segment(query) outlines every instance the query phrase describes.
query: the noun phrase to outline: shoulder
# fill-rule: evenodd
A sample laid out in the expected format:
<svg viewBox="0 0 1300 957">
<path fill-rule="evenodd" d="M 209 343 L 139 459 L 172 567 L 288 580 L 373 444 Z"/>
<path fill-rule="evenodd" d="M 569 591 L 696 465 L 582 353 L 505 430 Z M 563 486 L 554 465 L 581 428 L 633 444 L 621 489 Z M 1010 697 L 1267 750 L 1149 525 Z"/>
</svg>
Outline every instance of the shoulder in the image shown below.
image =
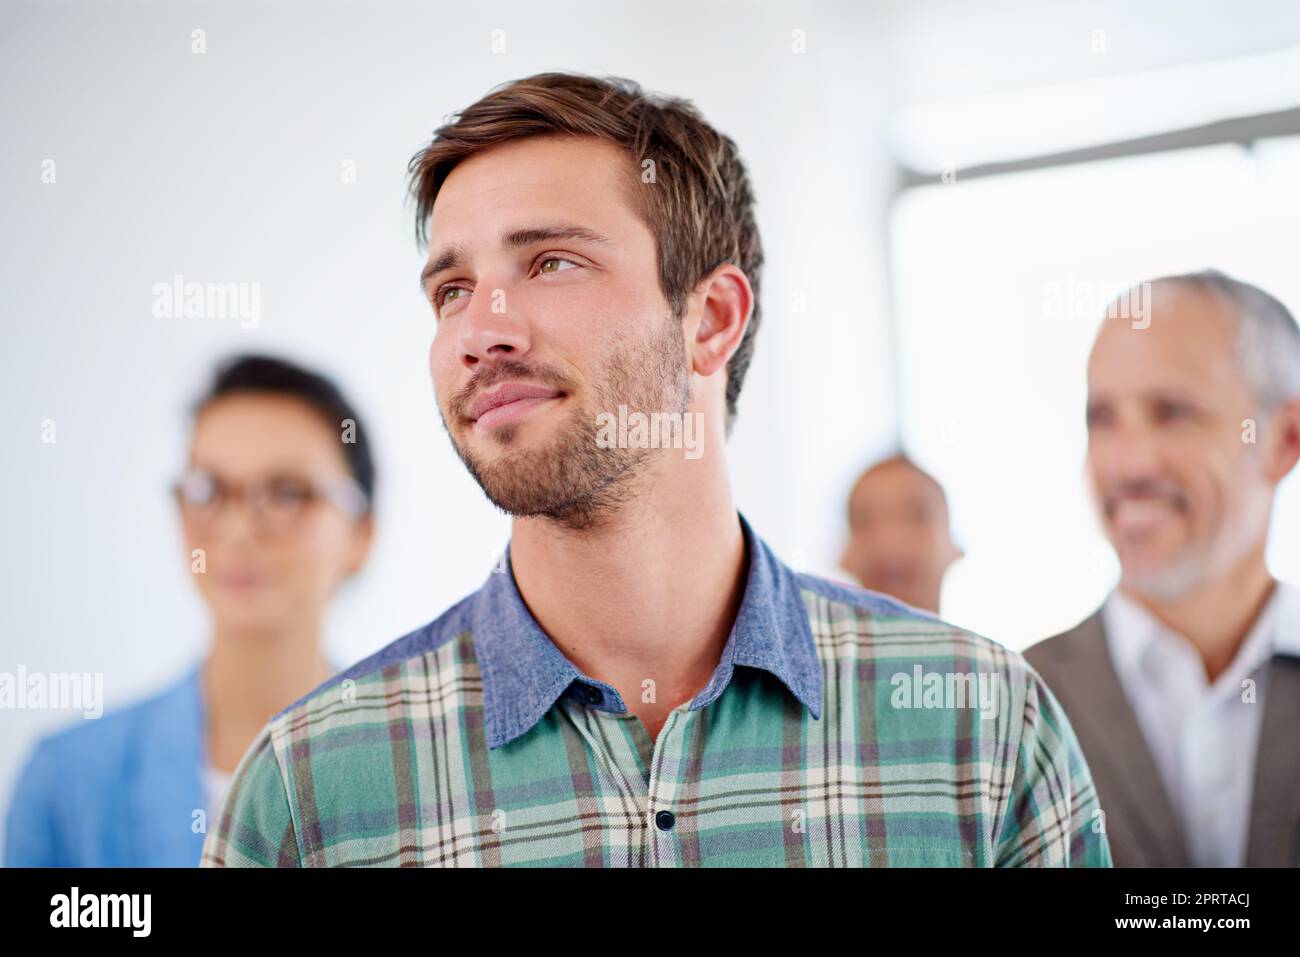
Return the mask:
<svg viewBox="0 0 1300 957">
<path fill-rule="evenodd" d="M 202 856 L 204 865 L 290 866 L 314 858 L 319 843 L 301 823 L 356 812 L 393 780 L 393 734 L 410 734 L 406 720 L 413 711 L 432 717 L 462 701 L 465 685 L 478 677 L 472 663 L 472 595 L 427 624 L 404 635 L 326 681 L 269 719 L 235 771 L 218 827 L 210 834 Z M 394 726 L 394 707 L 401 713 L 400 728 Z"/>
<path fill-rule="evenodd" d="M 470 639 L 473 598 L 472 594 L 463 599 L 434 620 L 398 638 L 374 653 L 346 668 L 276 714 L 269 723 L 272 728 L 302 727 L 305 720 L 310 731 L 338 712 L 333 706 L 341 701 L 347 704 L 351 722 L 366 718 L 365 712 L 387 713 L 386 694 L 382 691 L 386 685 L 424 679 L 447 656 L 454 658 Z M 455 640 L 459 638 L 465 640 L 459 646 Z M 455 666 L 454 660 L 444 664 Z"/>
<path fill-rule="evenodd" d="M 1079 623 L 1065 631 L 1037 642 L 1025 650 L 1024 655 L 1034 668 L 1044 673 L 1052 672 L 1082 649 L 1104 639 L 1103 611 L 1099 608 Z"/>
<path fill-rule="evenodd" d="M 30 767 L 51 770 L 70 767 L 81 778 L 118 767 L 128 750 L 161 727 L 174 727 L 173 717 L 197 705 L 197 665 L 179 679 L 153 693 L 127 705 L 106 711 L 98 718 L 80 718 L 38 739 L 31 754 Z"/>
<path fill-rule="evenodd" d="M 7 813 L 5 852 L 6 863 L 33 866 L 56 866 L 120 861 L 116 855 L 137 823 L 123 818 L 133 792 L 133 777 L 141 772 L 141 755 L 154 754 L 165 737 L 185 734 L 188 723 L 180 718 L 189 708 L 198 708 L 196 668 L 179 681 L 132 704 L 106 712 L 97 718 L 82 718 L 37 740 L 15 781 Z"/>
<path fill-rule="evenodd" d="M 1106 839 L 1092 831 L 1098 798 L 1070 722 L 1046 682 L 1025 656 L 992 640 L 887 597 L 805 575 L 799 575 L 820 657 L 829 679 L 852 685 L 870 724 L 879 757 L 933 776 L 947 766 L 950 777 L 986 803 L 993 860 L 999 864 L 1077 864 L 1107 866 L 1110 862 Z"/>
<path fill-rule="evenodd" d="M 829 687 L 853 686 L 857 697 L 869 711 L 877 738 L 911 748 L 922 739 L 941 751 L 940 741 L 1002 764 L 1035 726 L 1058 723 L 1058 706 L 1045 681 L 1024 655 L 994 640 L 881 594 L 800 573 L 796 578 L 802 590 L 815 643 Z"/>
<path fill-rule="evenodd" d="M 986 666 L 1007 672 L 1023 672 L 1027 668 L 1022 655 L 989 638 L 949 623 L 929 612 L 906 604 L 887 595 L 803 573 L 796 573 L 796 580 L 802 592 L 819 655 L 823 656 L 837 648 L 852 646 L 856 654 L 880 662 L 896 659 L 900 661 L 945 660 L 958 669 L 964 664 Z"/>
</svg>

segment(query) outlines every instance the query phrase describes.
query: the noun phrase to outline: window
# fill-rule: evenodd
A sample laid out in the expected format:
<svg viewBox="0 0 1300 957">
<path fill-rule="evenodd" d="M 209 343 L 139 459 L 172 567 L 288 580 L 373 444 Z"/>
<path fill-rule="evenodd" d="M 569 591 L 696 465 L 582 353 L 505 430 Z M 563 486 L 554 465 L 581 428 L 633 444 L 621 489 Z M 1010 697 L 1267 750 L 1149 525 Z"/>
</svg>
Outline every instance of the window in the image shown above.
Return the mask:
<svg viewBox="0 0 1300 957">
<path fill-rule="evenodd" d="M 968 556 L 951 570 L 944 594 L 943 617 L 1018 649 L 1071 626 L 1098 607 L 1119 569 L 1095 519 L 1084 477 L 1086 358 L 1107 298 L 1140 280 L 1212 266 L 1263 287 L 1300 314 L 1300 273 L 1294 266 L 1300 243 L 1300 136 L 1262 140 L 1252 146 L 1221 145 L 1050 168 L 912 188 L 898 197 L 891 224 L 900 384 L 900 429 L 905 446 L 945 483 L 950 496 L 956 533 Z M 1275 513 L 1269 560 L 1275 576 L 1300 582 L 1300 477 L 1293 473 L 1283 485 Z"/>
</svg>

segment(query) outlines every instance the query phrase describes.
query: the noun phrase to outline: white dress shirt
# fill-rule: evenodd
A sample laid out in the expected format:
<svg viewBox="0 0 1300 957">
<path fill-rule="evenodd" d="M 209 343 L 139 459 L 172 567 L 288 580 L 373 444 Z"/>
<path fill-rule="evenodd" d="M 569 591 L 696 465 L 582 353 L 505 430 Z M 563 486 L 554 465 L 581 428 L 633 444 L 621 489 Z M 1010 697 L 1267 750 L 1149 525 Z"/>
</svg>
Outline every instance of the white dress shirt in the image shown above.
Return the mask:
<svg viewBox="0 0 1300 957">
<path fill-rule="evenodd" d="M 1138 603 L 1114 590 L 1101 610 L 1109 651 L 1123 688 L 1137 718 L 1173 808 L 1180 817 L 1190 861 L 1195 866 L 1243 866 L 1265 690 L 1264 678 L 1268 661 L 1276 653 L 1300 654 L 1300 590 L 1279 582 L 1231 662 L 1212 684 L 1207 681 L 1203 662 L 1192 643 L 1163 624 Z M 1254 682 L 1254 702 L 1245 701 L 1247 680 Z"/>
</svg>

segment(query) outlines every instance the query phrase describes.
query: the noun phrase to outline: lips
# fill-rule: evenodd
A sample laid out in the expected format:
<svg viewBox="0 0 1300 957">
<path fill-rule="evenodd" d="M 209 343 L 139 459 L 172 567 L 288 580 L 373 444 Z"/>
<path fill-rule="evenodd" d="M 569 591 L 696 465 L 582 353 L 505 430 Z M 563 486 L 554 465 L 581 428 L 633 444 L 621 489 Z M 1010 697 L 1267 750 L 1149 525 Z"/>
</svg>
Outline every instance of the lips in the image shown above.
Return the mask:
<svg viewBox="0 0 1300 957">
<path fill-rule="evenodd" d="M 261 587 L 265 582 L 265 578 L 261 573 L 245 570 L 226 572 L 220 576 L 221 585 L 236 590 L 249 590 Z"/>
<path fill-rule="evenodd" d="M 544 401 L 560 397 L 563 393 L 550 387 L 512 383 L 506 384 L 481 394 L 475 398 L 468 408 L 468 417 L 474 421 L 482 421 L 487 424 L 506 418 L 510 413 L 523 411 Z"/>
</svg>

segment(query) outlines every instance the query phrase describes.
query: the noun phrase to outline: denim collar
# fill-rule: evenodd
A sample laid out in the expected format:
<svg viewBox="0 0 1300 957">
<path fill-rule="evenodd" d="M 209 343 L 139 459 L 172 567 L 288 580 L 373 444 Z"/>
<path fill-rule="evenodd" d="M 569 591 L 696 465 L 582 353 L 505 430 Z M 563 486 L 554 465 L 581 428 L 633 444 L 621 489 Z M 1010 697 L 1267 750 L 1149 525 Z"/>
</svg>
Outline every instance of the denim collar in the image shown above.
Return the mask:
<svg viewBox="0 0 1300 957">
<path fill-rule="evenodd" d="M 483 680 L 485 727 L 488 748 L 498 748 L 530 731 L 563 694 L 596 709 L 620 714 L 628 711 L 617 689 L 586 675 L 564 656 L 537 623 L 522 600 L 511 571 L 508 545 L 504 557 L 472 600 L 471 621 L 472 637 Z M 819 720 L 822 706 L 822 673 L 796 572 L 785 566 L 738 512 L 750 560 L 741 606 L 712 678 L 689 704 L 689 710 L 699 710 L 717 699 L 726 690 L 736 666 L 763 669 L 777 678 Z"/>
</svg>

